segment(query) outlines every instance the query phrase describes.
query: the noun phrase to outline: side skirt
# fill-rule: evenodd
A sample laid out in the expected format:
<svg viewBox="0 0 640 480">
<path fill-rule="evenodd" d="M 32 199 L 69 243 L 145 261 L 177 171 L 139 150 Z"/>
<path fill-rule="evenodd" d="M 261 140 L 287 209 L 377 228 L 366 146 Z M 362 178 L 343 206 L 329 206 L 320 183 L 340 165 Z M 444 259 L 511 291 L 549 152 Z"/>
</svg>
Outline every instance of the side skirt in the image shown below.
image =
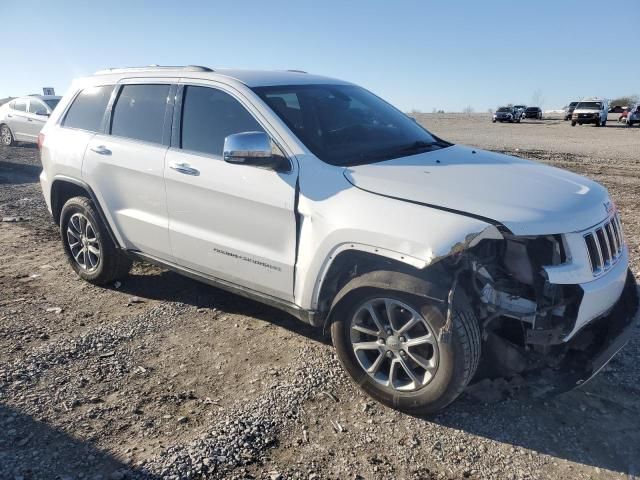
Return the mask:
<svg viewBox="0 0 640 480">
<path fill-rule="evenodd" d="M 150 255 L 137 251 L 127 249 L 126 254 L 132 259 L 153 264 L 161 267 L 166 268 L 179 274 L 215 287 L 273 307 L 283 311 L 308 324 L 318 327 L 323 325 L 323 321 L 319 312 L 306 310 L 294 304 L 272 296 L 208 275 L 162 260 Z"/>
</svg>

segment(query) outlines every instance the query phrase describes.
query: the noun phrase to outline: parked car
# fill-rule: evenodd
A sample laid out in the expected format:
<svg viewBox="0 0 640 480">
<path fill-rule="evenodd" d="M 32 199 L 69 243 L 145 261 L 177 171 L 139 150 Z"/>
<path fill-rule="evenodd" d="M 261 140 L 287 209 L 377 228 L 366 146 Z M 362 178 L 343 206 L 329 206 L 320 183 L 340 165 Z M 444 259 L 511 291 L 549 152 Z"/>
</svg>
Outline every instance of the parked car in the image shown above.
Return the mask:
<svg viewBox="0 0 640 480">
<path fill-rule="evenodd" d="M 14 99 L 0 107 L 0 141 L 3 145 L 8 146 L 12 145 L 16 141 L 32 143 L 37 143 L 38 135 L 46 122 L 58 103 L 61 97 L 55 96 L 28 96 Z"/>
<path fill-rule="evenodd" d="M 627 112 L 626 121 L 627 126 L 631 127 L 635 124 L 640 124 L 640 103 L 637 103 L 630 107 L 629 111 Z"/>
<path fill-rule="evenodd" d="M 507 121 L 511 123 L 515 122 L 520 123 L 522 116 L 522 111 L 513 107 L 499 107 L 493 115 L 492 120 L 493 123 L 499 122 L 503 122 Z"/>
<path fill-rule="evenodd" d="M 609 108 L 609 113 L 621 113 L 623 112 L 625 108 L 624 106 L 617 105 Z"/>
<path fill-rule="evenodd" d="M 626 123 L 627 117 L 629 113 L 629 107 L 624 107 L 623 110 L 618 118 L 618 123 Z"/>
<path fill-rule="evenodd" d="M 466 388 L 483 360 L 483 375 L 552 368 L 562 389 L 584 384 L 623 346 L 633 331 L 638 298 L 619 215 L 605 187 L 589 179 L 532 161 L 453 144 L 435 136 L 377 96 L 354 84 L 302 72 L 214 71 L 205 67 L 151 67 L 135 69 L 111 69 L 76 81 L 38 136 L 43 170 L 40 179 L 46 203 L 61 232 L 62 246 L 72 268 L 82 279 L 95 284 L 110 284 L 126 276 L 134 259 L 147 261 L 279 308 L 312 325 L 329 330 L 340 362 L 358 385 L 376 400 L 403 411 L 424 414 L 444 408 Z"/>
<path fill-rule="evenodd" d="M 597 127 L 606 126 L 608 111 L 608 102 L 606 99 L 596 98 L 586 98 L 578 103 L 572 115 L 571 125 L 593 124 Z"/>
<path fill-rule="evenodd" d="M 540 107 L 527 107 L 524 112 L 523 117 L 523 118 L 527 118 L 542 119 L 543 117 L 543 113 Z"/>
<path fill-rule="evenodd" d="M 570 119 L 571 118 L 576 106 L 577 106 L 579 102 L 575 101 L 577 102 L 571 102 L 564 110 L 564 120 L 566 121 Z"/>
<path fill-rule="evenodd" d="M 525 105 L 514 105 L 513 108 L 520 111 L 522 114 L 526 110 L 527 106 Z"/>
</svg>

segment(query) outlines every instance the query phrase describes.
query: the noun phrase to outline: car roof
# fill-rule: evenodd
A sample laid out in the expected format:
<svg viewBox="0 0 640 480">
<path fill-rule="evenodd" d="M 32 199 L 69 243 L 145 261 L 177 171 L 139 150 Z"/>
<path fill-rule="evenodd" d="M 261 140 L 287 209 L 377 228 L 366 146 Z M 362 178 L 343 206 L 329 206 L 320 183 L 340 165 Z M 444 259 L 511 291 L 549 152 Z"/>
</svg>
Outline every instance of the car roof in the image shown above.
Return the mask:
<svg viewBox="0 0 640 480">
<path fill-rule="evenodd" d="M 153 66 L 149 67 L 114 68 L 96 72 L 93 77 L 107 75 L 112 77 L 116 80 L 132 77 L 138 78 L 147 76 L 156 78 L 169 77 L 193 78 L 200 79 L 217 80 L 232 79 L 249 87 L 309 84 L 350 84 L 350 82 L 340 80 L 324 76 L 310 74 L 300 70 L 277 70 L 273 71 L 263 70 L 249 70 L 224 68 L 212 70 L 206 67 L 189 66 L 181 67 L 170 67 Z"/>
<path fill-rule="evenodd" d="M 59 100 L 63 97 L 60 96 L 52 95 L 26 95 L 28 96 L 23 96 L 14 98 L 10 101 L 21 100 L 26 100 L 34 98 L 44 100 L 48 100 L 55 99 Z"/>
</svg>

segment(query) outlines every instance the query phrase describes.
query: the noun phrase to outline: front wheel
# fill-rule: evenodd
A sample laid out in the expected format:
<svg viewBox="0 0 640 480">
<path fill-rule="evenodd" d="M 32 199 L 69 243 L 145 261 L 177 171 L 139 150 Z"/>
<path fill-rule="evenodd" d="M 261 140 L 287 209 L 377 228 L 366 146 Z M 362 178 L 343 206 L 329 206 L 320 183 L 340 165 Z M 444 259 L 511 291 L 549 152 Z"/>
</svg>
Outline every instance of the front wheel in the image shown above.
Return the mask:
<svg viewBox="0 0 640 480">
<path fill-rule="evenodd" d="M 481 339 L 478 321 L 468 305 L 454 309 L 449 339 L 444 343 L 438 336 L 445 323 L 445 317 L 438 306 L 422 297 L 374 288 L 363 288 L 351 292 L 343 301 L 335 313 L 331 329 L 332 339 L 340 362 L 355 382 L 370 396 L 388 406 L 408 413 L 419 414 L 433 413 L 444 408 L 458 397 L 475 374 L 480 356 Z"/>
<path fill-rule="evenodd" d="M 11 146 L 14 142 L 14 138 L 12 133 L 8 125 L 4 124 L 0 126 L 0 142 L 5 146 Z"/>
<path fill-rule="evenodd" d="M 70 264 L 78 276 L 91 283 L 98 284 L 107 284 L 127 275 L 132 265 L 132 261 L 116 248 L 91 201 L 84 197 L 73 197 L 66 202 L 62 209 L 60 219 L 60 227 L 62 242 Z"/>
</svg>

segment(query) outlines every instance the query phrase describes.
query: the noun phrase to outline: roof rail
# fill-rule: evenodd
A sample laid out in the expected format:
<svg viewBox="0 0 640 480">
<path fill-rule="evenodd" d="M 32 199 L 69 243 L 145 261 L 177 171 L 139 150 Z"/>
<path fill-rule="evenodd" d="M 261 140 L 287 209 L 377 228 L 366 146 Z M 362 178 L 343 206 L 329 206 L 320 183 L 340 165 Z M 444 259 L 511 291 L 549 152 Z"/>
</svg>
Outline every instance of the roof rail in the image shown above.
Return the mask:
<svg viewBox="0 0 640 480">
<path fill-rule="evenodd" d="M 162 71 L 175 70 L 189 72 L 211 72 L 215 71 L 207 67 L 194 65 L 182 66 L 170 66 L 148 65 L 150 66 L 136 67 L 112 68 L 100 70 L 94 73 L 96 75 L 114 73 L 140 72 L 153 71 Z"/>
<path fill-rule="evenodd" d="M 297 69 L 287 69 L 286 71 L 290 72 L 297 73 L 307 74 L 309 72 Z"/>
</svg>

